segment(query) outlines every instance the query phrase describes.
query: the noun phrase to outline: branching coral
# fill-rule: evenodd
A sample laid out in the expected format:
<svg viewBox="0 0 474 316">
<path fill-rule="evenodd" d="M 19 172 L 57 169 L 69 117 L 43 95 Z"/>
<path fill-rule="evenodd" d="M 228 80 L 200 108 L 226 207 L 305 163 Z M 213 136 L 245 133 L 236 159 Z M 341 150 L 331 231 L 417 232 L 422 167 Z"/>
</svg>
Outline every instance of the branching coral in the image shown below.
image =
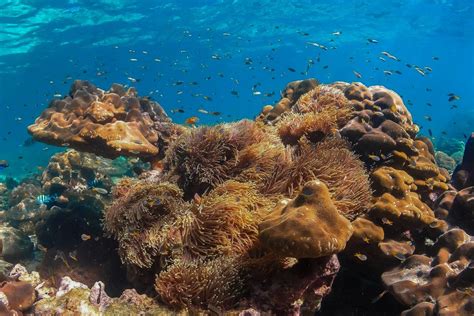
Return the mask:
<svg viewBox="0 0 474 316">
<path fill-rule="evenodd" d="M 352 219 L 365 212 L 369 206 L 371 195 L 370 186 L 368 176 L 362 163 L 347 147 L 345 141 L 335 138 L 329 138 L 314 146 L 306 142 L 301 142 L 299 147 L 288 155 L 290 155 L 289 163 L 284 162 L 280 164 L 266 183 L 264 193 L 269 194 L 287 193 L 290 196 L 294 196 L 295 192 L 299 191 L 304 183 L 311 180 L 318 179 L 324 182 L 329 188 L 336 207 L 347 217 Z"/>
<path fill-rule="evenodd" d="M 167 304 L 176 308 L 196 307 L 198 308 L 231 307 L 240 296 L 242 291 L 242 280 L 239 274 L 239 269 L 240 265 L 238 259 L 231 257 L 221 257 L 216 259 L 208 261 L 202 260 L 177 260 L 166 270 L 161 272 L 157 277 L 155 283 L 155 288 L 163 301 Z"/>
</svg>

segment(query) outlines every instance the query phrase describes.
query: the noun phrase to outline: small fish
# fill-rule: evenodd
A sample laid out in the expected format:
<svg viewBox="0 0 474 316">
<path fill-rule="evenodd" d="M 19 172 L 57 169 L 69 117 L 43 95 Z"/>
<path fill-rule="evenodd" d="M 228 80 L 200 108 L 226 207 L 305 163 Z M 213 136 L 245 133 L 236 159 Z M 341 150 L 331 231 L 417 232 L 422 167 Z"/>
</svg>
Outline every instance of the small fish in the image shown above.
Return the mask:
<svg viewBox="0 0 474 316">
<path fill-rule="evenodd" d="M 374 298 L 371 302 L 373 304 L 380 300 L 386 293 L 388 293 L 387 289 L 386 291 L 385 289 L 384 291 Z"/>
<path fill-rule="evenodd" d="M 132 77 L 127 77 L 127 78 L 130 82 L 134 83 L 138 82 L 138 80 Z"/>
<path fill-rule="evenodd" d="M 374 39 L 370 39 L 370 38 L 366 40 L 370 43 L 376 44 L 379 43 L 378 40 Z"/>
<path fill-rule="evenodd" d="M 361 261 L 366 261 L 368 259 L 366 255 L 362 254 L 357 252 L 358 253 L 356 253 L 353 255 Z"/>
<path fill-rule="evenodd" d="M 314 46 L 324 50 L 328 50 L 328 48 L 326 46 L 319 44 L 315 42 L 307 42 L 308 45 Z"/>
<path fill-rule="evenodd" d="M 425 76 L 426 74 L 424 70 L 418 67 L 415 67 L 415 69 L 420 75 Z"/>
<path fill-rule="evenodd" d="M 381 158 L 380 157 L 376 155 L 371 154 L 367 156 L 372 160 L 377 162 L 381 161 Z"/>
<path fill-rule="evenodd" d="M 214 112 L 210 112 L 210 114 L 216 116 L 220 116 L 221 114 L 221 112 L 213 111 Z"/>
<path fill-rule="evenodd" d="M 431 107 L 433 105 L 431 103 L 427 102 L 426 105 Z"/>
<path fill-rule="evenodd" d="M 400 61 L 400 59 L 393 55 L 385 51 L 384 51 L 380 53 L 382 53 L 382 54 L 391 59 L 396 61 Z"/>
<path fill-rule="evenodd" d="M 432 117 L 428 115 L 426 115 L 425 114 L 424 119 L 430 122 L 432 121 Z"/>
<path fill-rule="evenodd" d="M 185 111 L 183 109 L 179 108 L 175 109 L 171 109 L 171 113 L 184 113 Z"/>
<path fill-rule="evenodd" d="M 263 94 L 259 91 L 253 91 L 253 95 L 260 95 Z"/>
<path fill-rule="evenodd" d="M 207 110 L 203 109 L 198 109 L 198 112 L 205 114 L 209 114 L 209 112 Z"/>
<path fill-rule="evenodd" d="M 203 99 L 207 101 L 212 101 L 212 98 L 209 96 L 203 96 Z"/>
<path fill-rule="evenodd" d="M 386 61 L 386 59 L 382 57 L 378 57 L 379 59 L 380 60 L 384 62 Z"/>
<path fill-rule="evenodd" d="M 57 93 L 52 96 L 56 98 L 60 98 L 63 96 L 59 93 Z"/>
<path fill-rule="evenodd" d="M 423 68 L 427 71 L 432 72 L 432 68 L 428 66 L 426 66 Z"/>
<path fill-rule="evenodd" d="M 231 94 L 235 96 L 239 96 L 239 95 L 238 91 L 234 90 L 233 91 L 232 89 Z"/>
<path fill-rule="evenodd" d="M 135 58 L 133 58 L 128 59 L 132 62 L 136 62 L 139 60 Z"/>
<path fill-rule="evenodd" d="M 458 106 L 454 104 L 452 105 L 451 105 L 450 109 L 454 109 L 458 108 Z"/>
<path fill-rule="evenodd" d="M 382 219 L 382 223 L 386 225 L 393 225 L 393 222 L 388 219 L 384 217 Z"/>
<path fill-rule="evenodd" d="M 107 195 L 109 193 L 106 189 L 102 188 L 100 188 L 96 187 L 91 190 L 94 191 L 96 193 L 103 195 Z"/>
<path fill-rule="evenodd" d="M 432 59 L 434 60 L 438 60 L 440 59 L 436 56 L 433 56 Z"/>
<path fill-rule="evenodd" d="M 358 78 L 362 78 L 362 75 L 358 72 L 354 70 L 353 71 L 354 75 Z"/>
<path fill-rule="evenodd" d="M 36 197 L 36 202 L 41 205 L 42 204 L 46 205 L 54 203 L 57 199 L 57 195 L 40 195 Z"/>
<path fill-rule="evenodd" d="M 196 116 L 191 116 L 193 117 L 190 117 L 185 120 L 185 124 L 191 125 L 195 125 L 199 120 L 200 119 Z"/>
<path fill-rule="evenodd" d="M 392 75 L 393 73 L 391 71 L 385 70 L 382 72 L 386 75 Z"/>
<path fill-rule="evenodd" d="M 194 202 L 199 205 L 202 203 L 202 197 L 197 193 L 196 192 L 193 198 Z"/>
<path fill-rule="evenodd" d="M 290 72 L 294 72 L 297 71 L 293 68 L 289 67 L 288 69 Z"/>
<path fill-rule="evenodd" d="M 342 34 L 342 32 L 341 31 L 337 31 L 330 34 L 337 36 L 338 36 Z"/>
<path fill-rule="evenodd" d="M 185 83 L 184 82 L 179 80 L 174 83 L 172 84 L 175 86 L 181 85 Z"/>
<path fill-rule="evenodd" d="M 84 241 L 90 240 L 92 237 L 90 235 L 86 234 L 81 234 L 81 239 Z"/>
<path fill-rule="evenodd" d="M 460 98 L 460 96 L 453 94 L 451 94 L 448 100 L 450 102 L 457 100 L 461 99 Z"/>
<path fill-rule="evenodd" d="M 431 129 L 428 129 L 428 130 L 430 137 L 433 137 L 433 134 Z"/>
</svg>

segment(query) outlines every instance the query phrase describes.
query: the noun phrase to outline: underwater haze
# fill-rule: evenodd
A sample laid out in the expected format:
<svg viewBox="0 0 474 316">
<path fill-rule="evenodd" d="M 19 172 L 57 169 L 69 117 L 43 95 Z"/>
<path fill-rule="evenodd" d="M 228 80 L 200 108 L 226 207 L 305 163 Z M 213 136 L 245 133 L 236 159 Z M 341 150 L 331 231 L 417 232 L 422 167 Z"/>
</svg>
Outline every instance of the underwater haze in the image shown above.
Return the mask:
<svg viewBox="0 0 474 316">
<path fill-rule="evenodd" d="M 455 138 L 463 138 L 470 133 L 474 122 L 473 98 L 474 42 L 474 4 L 469 0 L 342 1 L 281 1 L 277 0 L 191 1 L 111 0 L 79 1 L 3 0 L 0 5 L 0 106 L 2 110 L 0 129 L 1 159 L 9 160 L 10 167 L 2 171 L 2 175 L 21 177 L 43 165 L 57 148 L 37 143 L 32 145 L 26 130 L 52 98 L 66 95 L 74 79 L 89 80 L 105 90 L 114 82 L 135 86 L 141 95 L 151 96 L 162 105 L 175 122 L 183 123 L 187 117 L 198 116 L 202 125 L 254 117 L 264 105 L 276 102 L 286 83 L 298 79 L 314 77 L 322 82 L 343 81 L 361 81 L 367 85 L 380 84 L 399 92 L 424 134 L 436 138 L 445 134 Z M 202 115 L 198 109 L 217 112 L 221 115 Z M 449 102 L 449 92 L 461 97 L 454 102 Z M 389 58 L 381 53 L 386 51 L 398 60 Z M 422 69 L 422 75 L 415 67 Z"/>
</svg>

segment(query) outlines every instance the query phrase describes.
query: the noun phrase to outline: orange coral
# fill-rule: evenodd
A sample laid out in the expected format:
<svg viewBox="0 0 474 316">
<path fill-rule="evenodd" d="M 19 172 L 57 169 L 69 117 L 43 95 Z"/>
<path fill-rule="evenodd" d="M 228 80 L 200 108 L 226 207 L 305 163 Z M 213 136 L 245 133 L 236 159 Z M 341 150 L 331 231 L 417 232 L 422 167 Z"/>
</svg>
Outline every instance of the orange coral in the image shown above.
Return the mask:
<svg viewBox="0 0 474 316">
<path fill-rule="evenodd" d="M 122 155 L 148 157 L 156 155 L 164 148 L 158 148 L 158 142 L 160 135 L 154 127 L 155 122 L 171 122 L 159 104 L 146 98 L 139 98 L 134 89 L 125 90 L 121 85 L 113 85 L 109 92 L 97 88 L 89 82 L 76 80 L 71 88 L 70 95 L 61 100 L 53 100 L 50 105 L 33 124 L 28 127 L 28 131 L 38 140 L 55 145 L 69 147 L 98 154 L 111 159 Z"/>
</svg>

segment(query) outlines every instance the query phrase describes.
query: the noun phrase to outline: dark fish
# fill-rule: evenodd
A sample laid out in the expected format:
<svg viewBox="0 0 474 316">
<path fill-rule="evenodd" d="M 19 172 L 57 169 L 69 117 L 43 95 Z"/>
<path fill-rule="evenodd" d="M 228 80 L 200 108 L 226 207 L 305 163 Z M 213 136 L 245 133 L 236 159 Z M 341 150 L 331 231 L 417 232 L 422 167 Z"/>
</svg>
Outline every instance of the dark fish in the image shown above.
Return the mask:
<svg viewBox="0 0 474 316">
<path fill-rule="evenodd" d="M 209 96 L 203 96 L 203 98 L 207 101 L 212 101 L 212 98 Z"/>
<path fill-rule="evenodd" d="M 221 112 L 213 111 L 215 112 L 209 112 L 210 114 L 216 116 L 220 116 L 221 114 Z"/>
<path fill-rule="evenodd" d="M 450 109 L 454 109 L 458 108 L 458 106 L 454 104 L 452 105 L 451 105 Z"/>
<path fill-rule="evenodd" d="M 461 99 L 460 98 L 460 97 L 454 94 L 450 94 L 450 96 L 448 100 L 450 102 L 457 100 Z"/>
<path fill-rule="evenodd" d="M 232 89 L 231 94 L 235 96 L 239 96 L 239 95 L 238 91 L 234 90 L 233 91 Z"/>
<path fill-rule="evenodd" d="M 370 39 L 370 38 L 366 40 L 370 43 L 372 43 L 377 44 L 378 42 L 378 40 L 374 39 Z"/>
<path fill-rule="evenodd" d="M 293 68 L 289 67 L 288 69 L 290 72 L 294 72 L 297 71 Z"/>
<path fill-rule="evenodd" d="M 432 117 L 427 115 L 424 116 L 424 117 L 427 121 L 431 122 L 432 121 Z"/>
<path fill-rule="evenodd" d="M 432 133 L 431 129 L 428 129 L 428 130 L 430 137 L 433 137 L 433 133 Z"/>
</svg>

